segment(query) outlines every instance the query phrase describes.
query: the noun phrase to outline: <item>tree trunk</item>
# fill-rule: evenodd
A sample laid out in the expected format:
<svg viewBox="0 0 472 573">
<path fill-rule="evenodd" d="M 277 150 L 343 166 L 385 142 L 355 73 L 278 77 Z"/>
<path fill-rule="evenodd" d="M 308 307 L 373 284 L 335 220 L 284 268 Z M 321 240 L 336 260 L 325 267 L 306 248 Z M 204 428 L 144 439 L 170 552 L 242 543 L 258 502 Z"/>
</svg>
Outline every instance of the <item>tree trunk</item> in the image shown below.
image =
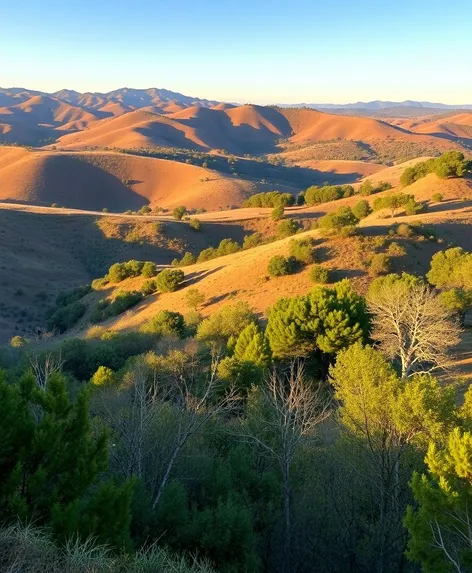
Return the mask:
<svg viewBox="0 0 472 573">
<path fill-rule="evenodd" d="M 284 543 L 284 573 L 291 573 L 291 537 L 290 494 L 290 464 L 289 460 L 285 460 L 283 473 L 284 485 L 284 536 L 285 534 Z"/>
<path fill-rule="evenodd" d="M 157 494 L 152 505 L 152 510 L 155 510 L 159 502 L 162 495 L 164 489 L 167 484 L 174 464 L 182 448 L 185 443 L 185 440 L 181 440 L 176 446 L 171 456 L 164 475 L 159 486 Z"/>
</svg>

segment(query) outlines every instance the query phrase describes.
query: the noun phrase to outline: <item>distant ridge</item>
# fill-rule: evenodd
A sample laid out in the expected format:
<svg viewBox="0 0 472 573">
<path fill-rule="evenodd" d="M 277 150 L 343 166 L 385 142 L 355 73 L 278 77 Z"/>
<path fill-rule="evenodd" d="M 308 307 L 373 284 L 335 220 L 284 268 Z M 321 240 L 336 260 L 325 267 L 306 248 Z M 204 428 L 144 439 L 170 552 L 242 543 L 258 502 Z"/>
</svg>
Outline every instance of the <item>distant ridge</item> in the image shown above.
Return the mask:
<svg viewBox="0 0 472 573">
<path fill-rule="evenodd" d="M 405 107 L 414 108 L 425 108 L 439 110 L 472 109 L 472 104 L 459 104 L 461 105 L 437 103 L 422 101 L 407 100 L 400 102 L 376 100 L 368 102 L 360 102 L 343 104 L 321 103 L 308 103 L 286 104 L 278 104 L 279 107 L 305 107 L 317 109 L 328 109 L 332 110 L 336 109 L 367 110 L 381 110 L 389 108 Z"/>
</svg>

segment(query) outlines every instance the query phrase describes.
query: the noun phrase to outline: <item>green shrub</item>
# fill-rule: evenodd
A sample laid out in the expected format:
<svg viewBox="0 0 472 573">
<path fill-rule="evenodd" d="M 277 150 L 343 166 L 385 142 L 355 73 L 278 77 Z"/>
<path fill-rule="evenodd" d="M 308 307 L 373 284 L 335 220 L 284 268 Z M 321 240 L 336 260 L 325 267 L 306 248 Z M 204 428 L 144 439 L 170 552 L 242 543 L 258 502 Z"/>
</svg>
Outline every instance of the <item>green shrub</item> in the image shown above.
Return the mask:
<svg viewBox="0 0 472 573">
<path fill-rule="evenodd" d="M 115 283 L 121 282 L 127 278 L 136 277 L 141 275 L 145 263 L 142 261 L 130 260 L 122 263 L 116 263 L 111 266 L 106 277 L 110 282 Z"/>
<path fill-rule="evenodd" d="M 349 197 L 355 194 L 354 188 L 350 185 L 334 186 L 325 185 L 321 187 L 312 186 L 307 189 L 304 195 L 305 203 L 309 205 L 315 205 L 336 200 L 343 198 Z"/>
<path fill-rule="evenodd" d="M 223 341 L 227 342 L 231 337 L 237 337 L 243 329 L 251 323 L 257 321 L 257 318 L 246 302 L 239 302 L 233 305 L 227 305 L 217 312 L 213 312 L 210 316 L 202 321 L 197 330 L 197 338 L 202 340 L 219 342 Z"/>
<path fill-rule="evenodd" d="M 150 261 L 148 261 L 144 263 L 144 264 L 141 271 L 141 276 L 145 277 L 146 278 L 150 278 L 156 276 L 158 271 L 157 270 L 157 265 Z"/>
<path fill-rule="evenodd" d="M 149 296 L 157 291 L 157 285 L 155 280 L 154 279 L 145 280 L 140 289 L 141 293 L 145 296 Z"/>
<path fill-rule="evenodd" d="M 25 345 L 29 342 L 28 339 L 22 336 L 18 335 L 12 337 L 9 341 L 9 345 L 13 348 L 19 348 Z"/>
<path fill-rule="evenodd" d="M 406 202 L 404 206 L 405 214 L 408 215 L 415 215 L 424 211 L 425 207 L 422 203 L 418 203 L 412 198 Z"/>
<path fill-rule="evenodd" d="M 369 267 L 369 273 L 374 276 L 377 276 L 390 273 L 391 265 L 389 256 L 383 253 L 377 253 L 372 256 Z"/>
<path fill-rule="evenodd" d="M 208 248 L 201 251 L 198 257 L 198 262 L 203 262 L 211 260 L 219 256 L 218 254 L 218 250 L 212 247 L 208 247 Z"/>
<path fill-rule="evenodd" d="M 240 245 L 235 241 L 231 239 L 227 238 L 222 240 L 219 245 L 217 249 L 217 256 L 223 256 L 237 252 L 241 249 Z"/>
<path fill-rule="evenodd" d="M 313 241 L 310 237 L 298 240 L 292 239 L 289 244 L 289 249 L 290 257 L 303 264 L 309 264 L 314 262 Z"/>
<path fill-rule="evenodd" d="M 190 218 L 189 221 L 189 225 L 193 230 L 200 231 L 202 226 L 201 222 L 199 219 L 195 218 Z"/>
<path fill-rule="evenodd" d="M 414 231 L 411 226 L 405 223 L 401 223 L 396 227 L 396 231 L 395 232 L 398 236 L 406 238 L 410 238 L 414 236 L 415 235 Z"/>
<path fill-rule="evenodd" d="M 205 296 L 199 289 L 195 288 L 190 288 L 187 292 L 185 297 L 188 305 L 196 311 L 200 305 L 202 305 L 205 300 Z"/>
<path fill-rule="evenodd" d="M 326 231 L 334 230 L 338 231 L 344 227 L 353 227 L 359 222 L 350 207 L 340 207 L 335 212 L 327 214 L 318 219 L 318 224 L 320 229 Z"/>
<path fill-rule="evenodd" d="M 263 240 L 263 236 L 260 232 L 255 232 L 250 235 L 246 235 L 244 238 L 242 248 L 245 249 L 252 248 L 262 244 Z"/>
<path fill-rule="evenodd" d="M 391 194 L 384 197 L 380 197 L 374 200 L 373 206 L 374 212 L 383 209 L 390 209 L 392 219 L 395 216 L 396 212 L 407 205 L 412 206 L 417 205 L 415 201 L 414 196 L 402 193 L 395 194 Z"/>
<path fill-rule="evenodd" d="M 91 317 L 91 322 L 95 323 L 103 321 L 109 318 L 116 317 L 137 304 L 142 300 L 143 294 L 138 291 L 120 291 L 115 297 L 113 301 L 103 299 L 98 303 L 96 308 Z"/>
<path fill-rule="evenodd" d="M 282 205 L 278 205 L 272 210 L 271 215 L 272 220 L 277 221 L 283 218 L 284 214 L 284 206 Z"/>
<path fill-rule="evenodd" d="M 392 188 L 392 184 L 389 182 L 385 182 L 381 181 L 374 185 L 371 180 L 367 179 L 359 186 L 358 193 L 362 196 L 367 196 L 388 190 Z"/>
<path fill-rule="evenodd" d="M 392 242 L 389 246 L 387 250 L 387 254 L 390 256 L 405 256 L 407 253 L 405 248 L 401 245 L 396 242 Z"/>
<path fill-rule="evenodd" d="M 313 282 L 319 284 L 325 284 L 329 282 L 329 270 L 319 265 L 313 265 L 310 271 L 310 277 Z"/>
<path fill-rule="evenodd" d="M 59 293 L 56 298 L 56 306 L 66 306 L 73 303 L 77 302 L 93 290 L 90 285 L 84 285 L 74 289 L 70 291 L 64 292 Z"/>
<path fill-rule="evenodd" d="M 372 211 L 372 210 L 368 201 L 366 200 L 361 200 L 355 204 L 352 208 L 352 211 L 355 217 L 359 220 L 360 220 L 368 216 Z"/>
<path fill-rule="evenodd" d="M 292 270 L 292 265 L 290 261 L 285 257 L 281 255 L 274 255 L 270 260 L 268 264 L 267 270 L 270 276 L 275 277 L 287 275 L 291 274 Z"/>
<path fill-rule="evenodd" d="M 80 302 L 76 302 L 65 306 L 61 306 L 51 315 L 46 324 L 48 330 L 55 330 L 61 334 L 76 324 L 81 317 L 85 314 L 86 306 Z"/>
<path fill-rule="evenodd" d="M 176 291 L 184 279 L 184 275 L 183 271 L 176 269 L 165 269 L 160 272 L 156 279 L 157 288 L 161 293 L 172 292 Z"/>
<path fill-rule="evenodd" d="M 181 220 L 187 212 L 187 208 L 186 207 L 182 205 L 183 206 L 178 206 L 173 209 L 172 214 L 175 220 Z"/>
<path fill-rule="evenodd" d="M 277 191 L 269 192 L 256 194 L 252 196 L 243 202 L 243 207 L 275 207 L 279 205 L 286 206 L 290 206 L 294 204 L 295 200 L 293 196 L 289 193 L 281 193 Z"/>
<path fill-rule="evenodd" d="M 143 206 L 139 209 L 138 214 L 145 215 L 147 215 L 151 213 L 152 212 L 151 208 L 147 205 Z"/>
<path fill-rule="evenodd" d="M 141 331 L 146 333 L 155 334 L 162 336 L 175 336 L 182 338 L 185 331 L 185 325 L 183 315 L 177 312 L 163 310 L 158 312 L 155 316 L 144 323 L 141 328 Z"/>
<path fill-rule="evenodd" d="M 292 219 L 285 219 L 280 222 L 277 228 L 277 236 L 280 238 L 284 238 L 292 235 L 296 233 L 299 229 L 299 225 Z"/>
<path fill-rule="evenodd" d="M 108 277 L 101 277 L 103 278 L 98 278 L 93 280 L 91 284 L 91 288 L 94 290 L 100 290 L 109 284 L 109 282 Z"/>
<path fill-rule="evenodd" d="M 443 195 L 440 193 L 434 193 L 432 196 L 432 201 L 436 203 L 442 202 L 443 198 Z"/>
<path fill-rule="evenodd" d="M 91 379 L 91 383 L 95 386 L 109 386 L 113 384 L 116 380 L 115 374 L 112 369 L 105 366 L 99 366 L 95 373 L 93 375 Z"/>
</svg>

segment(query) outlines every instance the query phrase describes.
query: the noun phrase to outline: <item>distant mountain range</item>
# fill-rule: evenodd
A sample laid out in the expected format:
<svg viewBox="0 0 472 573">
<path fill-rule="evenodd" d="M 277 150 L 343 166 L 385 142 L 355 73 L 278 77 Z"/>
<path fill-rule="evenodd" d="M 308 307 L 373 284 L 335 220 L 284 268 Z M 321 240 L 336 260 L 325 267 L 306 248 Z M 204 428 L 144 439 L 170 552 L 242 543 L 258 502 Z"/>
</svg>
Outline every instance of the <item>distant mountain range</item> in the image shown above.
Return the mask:
<svg viewBox="0 0 472 573">
<path fill-rule="evenodd" d="M 314 103 L 284 104 L 278 104 L 282 107 L 305 107 L 319 109 L 346 109 L 355 110 L 359 109 L 366 110 L 382 110 L 400 107 L 417 108 L 423 108 L 441 110 L 472 109 L 472 104 L 450 105 L 451 104 L 436 103 L 424 101 L 407 100 L 400 102 L 385 101 L 379 100 L 374 100 L 376 101 L 351 103 L 346 104 Z"/>
</svg>

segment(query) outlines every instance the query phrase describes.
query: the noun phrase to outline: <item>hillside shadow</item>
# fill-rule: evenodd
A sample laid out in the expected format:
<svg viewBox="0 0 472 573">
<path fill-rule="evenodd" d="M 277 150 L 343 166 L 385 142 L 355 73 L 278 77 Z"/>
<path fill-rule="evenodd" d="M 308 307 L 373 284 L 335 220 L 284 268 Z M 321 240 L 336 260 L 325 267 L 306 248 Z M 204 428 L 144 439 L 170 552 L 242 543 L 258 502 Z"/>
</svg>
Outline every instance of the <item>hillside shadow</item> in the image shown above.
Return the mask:
<svg viewBox="0 0 472 573">
<path fill-rule="evenodd" d="M 202 271 L 198 271 L 188 274 L 184 284 L 187 286 L 194 283 L 199 281 L 201 279 L 217 272 L 218 271 L 224 267 L 220 266 L 213 269 L 211 269 Z"/>
<path fill-rule="evenodd" d="M 464 201 L 460 200 L 446 200 L 439 203 L 429 203 L 428 208 L 426 213 L 436 213 L 448 211 L 452 211 L 470 208 L 472 207 L 472 199 Z"/>
<path fill-rule="evenodd" d="M 207 300 L 203 306 L 206 307 L 210 306 L 217 303 L 237 295 L 239 292 L 238 290 L 234 290 L 227 293 L 223 293 L 219 295 L 214 296 Z"/>
</svg>

